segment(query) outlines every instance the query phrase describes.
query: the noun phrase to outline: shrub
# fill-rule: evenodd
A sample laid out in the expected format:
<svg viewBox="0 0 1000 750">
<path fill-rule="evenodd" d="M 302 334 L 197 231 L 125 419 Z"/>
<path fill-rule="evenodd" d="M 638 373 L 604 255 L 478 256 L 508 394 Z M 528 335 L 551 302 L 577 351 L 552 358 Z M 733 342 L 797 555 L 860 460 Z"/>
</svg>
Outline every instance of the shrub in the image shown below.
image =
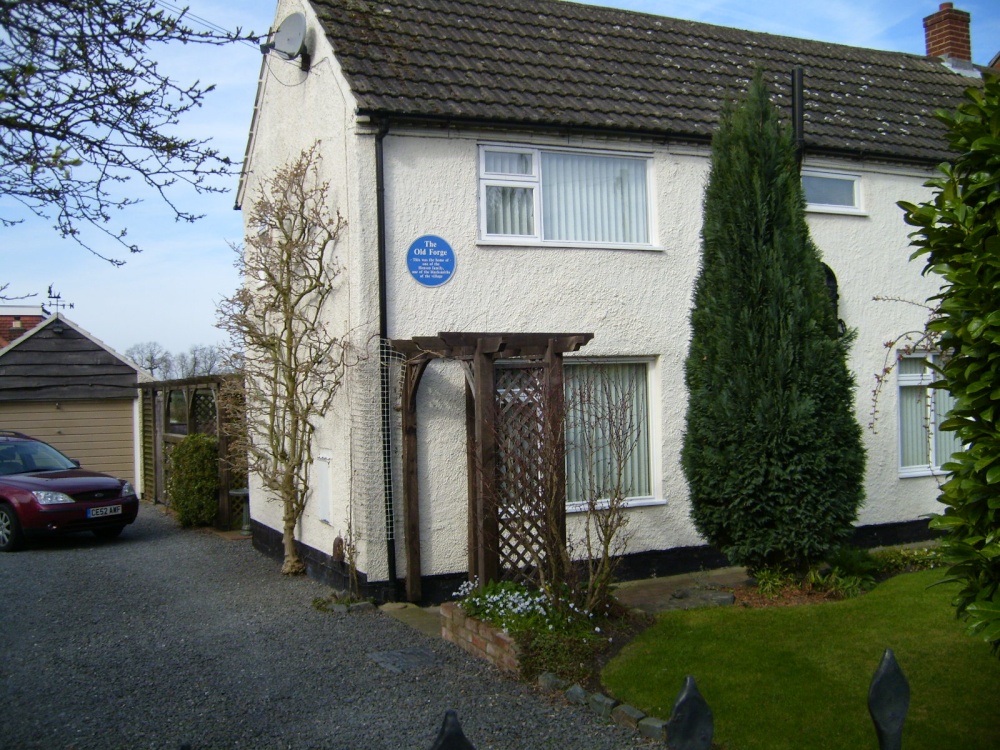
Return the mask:
<svg viewBox="0 0 1000 750">
<path fill-rule="evenodd" d="M 692 337 L 685 367 L 689 398 L 681 461 L 691 494 L 691 516 L 702 535 L 733 562 L 744 565 L 753 573 L 766 566 L 783 566 L 801 575 L 832 548 L 848 539 L 863 495 L 864 449 L 854 411 L 855 384 L 846 360 L 853 333 L 840 334 L 818 249 L 809 237 L 799 172 L 792 140 L 782 126 L 760 75 L 756 76 L 744 105 L 727 109 L 713 138 L 711 170 L 705 195 L 701 269 L 696 282 L 691 320 Z"/>
<path fill-rule="evenodd" d="M 794 576 L 784 568 L 775 566 L 766 566 L 758 568 L 754 573 L 757 587 L 760 594 L 769 598 L 775 598 L 786 589 L 795 586 L 796 580 Z"/>
<path fill-rule="evenodd" d="M 169 476 L 167 484 L 167 492 L 172 507 L 180 524 L 185 527 L 210 525 L 215 522 L 218 506 L 218 444 L 215 438 L 202 434 L 193 434 L 187 436 L 172 449 L 168 460 Z"/>
<path fill-rule="evenodd" d="M 909 236 L 917 249 L 912 257 L 926 256 L 925 272 L 941 275 L 942 291 L 934 297 L 936 306 L 927 327 L 939 337 L 941 379 L 932 386 L 948 390 L 956 401 L 940 429 L 955 432 L 964 447 L 941 466 L 950 475 L 941 487 L 944 513 L 933 518 L 930 527 L 946 532 L 940 548 L 949 565 L 948 578 L 964 584 L 955 601 L 957 615 L 968 622 L 969 632 L 992 644 L 994 652 L 1000 657 L 1000 499 L 1000 414 L 997 385 L 1000 380 L 1000 139 L 1000 77 L 987 75 L 982 86 L 966 90 L 966 100 L 955 113 L 937 115 L 947 125 L 949 142 L 956 155 L 952 163 L 940 165 L 937 177 L 924 184 L 934 189 L 932 200 L 922 204 L 899 203 L 906 212 L 905 221 L 917 230 Z"/>
<path fill-rule="evenodd" d="M 872 556 L 878 565 L 877 574 L 882 577 L 939 567 L 945 564 L 938 549 L 930 548 L 889 548 L 873 552 Z"/>
<path fill-rule="evenodd" d="M 881 564 L 868 550 L 850 545 L 843 545 L 832 550 L 825 557 L 827 564 L 832 568 L 839 571 L 842 576 L 870 577 L 880 572 Z"/>
</svg>

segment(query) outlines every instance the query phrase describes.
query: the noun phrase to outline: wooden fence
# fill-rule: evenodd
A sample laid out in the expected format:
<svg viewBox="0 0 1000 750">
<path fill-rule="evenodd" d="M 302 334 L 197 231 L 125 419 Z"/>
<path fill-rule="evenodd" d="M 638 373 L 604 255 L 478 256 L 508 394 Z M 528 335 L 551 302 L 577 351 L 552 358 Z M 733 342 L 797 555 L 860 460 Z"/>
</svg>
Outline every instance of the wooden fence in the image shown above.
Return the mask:
<svg viewBox="0 0 1000 750">
<path fill-rule="evenodd" d="M 215 375 L 191 378 L 141 383 L 143 430 L 142 429 L 143 496 L 169 506 L 170 500 L 167 490 L 169 475 L 169 454 L 173 446 L 189 434 L 202 433 L 218 439 L 220 457 L 228 454 L 227 432 L 221 428 L 227 416 L 220 407 L 219 392 L 225 379 L 233 376 Z M 230 529 L 242 522 L 243 500 L 239 492 L 245 485 L 245 478 L 233 478 L 228 461 L 219 460 L 219 490 L 216 528 Z"/>
</svg>

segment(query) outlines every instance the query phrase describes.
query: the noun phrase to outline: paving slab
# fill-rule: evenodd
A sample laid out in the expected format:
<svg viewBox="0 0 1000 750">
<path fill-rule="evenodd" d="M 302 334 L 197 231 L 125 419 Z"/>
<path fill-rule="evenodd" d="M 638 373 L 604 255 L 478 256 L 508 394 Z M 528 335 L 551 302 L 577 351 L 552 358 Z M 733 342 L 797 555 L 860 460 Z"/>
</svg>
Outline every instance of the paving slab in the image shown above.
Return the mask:
<svg viewBox="0 0 1000 750">
<path fill-rule="evenodd" d="M 429 607 L 425 608 L 411 603 L 393 602 L 380 606 L 382 612 L 430 637 L 441 638 L 440 612 L 437 607 Z"/>
<path fill-rule="evenodd" d="M 614 595 L 623 605 L 653 614 L 663 611 L 732 604 L 734 598 L 728 590 L 749 580 L 746 571 L 743 567 L 731 567 L 715 570 L 622 582 L 614 589 Z"/>
</svg>

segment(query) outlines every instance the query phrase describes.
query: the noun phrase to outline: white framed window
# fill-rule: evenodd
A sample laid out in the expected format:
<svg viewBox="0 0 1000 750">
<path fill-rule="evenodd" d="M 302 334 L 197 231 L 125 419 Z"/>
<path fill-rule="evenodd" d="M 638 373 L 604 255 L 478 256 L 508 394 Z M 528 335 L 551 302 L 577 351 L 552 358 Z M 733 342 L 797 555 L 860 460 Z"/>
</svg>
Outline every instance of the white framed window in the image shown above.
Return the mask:
<svg viewBox="0 0 1000 750">
<path fill-rule="evenodd" d="M 513 244 L 548 244 L 564 246 L 649 247 L 651 234 L 649 177 L 651 160 L 649 156 L 614 153 L 497 145 L 480 145 L 480 236 L 483 241 Z"/>
<path fill-rule="evenodd" d="M 817 212 L 840 213 L 863 213 L 861 194 L 861 176 L 857 174 L 810 169 L 802 169 L 802 184 L 808 210 Z"/>
<path fill-rule="evenodd" d="M 574 360 L 564 359 L 564 373 L 567 510 L 572 511 L 586 510 L 590 498 L 600 501 L 616 495 L 625 497 L 629 506 L 655 504 L 653 484 L 653 449 L 650 400 L 650 377 L 653 361 L 646 359 Z"/>
<path fill-rule="evenodd" d="M 952 453 L 961 450 L 962 446 L 956 433 L 941 431 L 939 427 L 956 401 L 947 390 L 928 387 L 940 377 L 931 366 L 931 362 L 936 362 L 938 355 L 924 352 L 901 356 L 898 362 L 900 470 L 900 477 L 925 476 L 939 473 L 941 465 L 948 461 Z"/>
</svg>

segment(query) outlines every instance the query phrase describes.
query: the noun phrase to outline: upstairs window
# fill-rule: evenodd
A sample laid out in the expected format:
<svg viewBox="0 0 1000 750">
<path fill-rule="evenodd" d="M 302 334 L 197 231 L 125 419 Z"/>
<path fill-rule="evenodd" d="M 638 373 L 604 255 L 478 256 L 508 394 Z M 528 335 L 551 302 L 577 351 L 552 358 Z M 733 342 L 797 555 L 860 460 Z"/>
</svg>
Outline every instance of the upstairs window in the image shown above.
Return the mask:
<svg viewBox="0 0 1000 750">
<path fill-rule="evenodd" d="M 480 151 L 480 230 L 483 240 L 527 244 L 549 243 L 565 245 L 648 246 L 650 242 L 648 187 L 649 159 L 644 157 L 500 146 L 481 146 Z"/>
<path fill-rule="evenodd" d="M 940 426 L 955 403 L 955 398 L 946 390 L 928 387 L 939 378 L 930 363 L 936 361 L 937 355 L 922 353 L 900 357 L 898 370 L 900 434 L 900 476 L 923 476 L 939 472 L 941 465 L 949 460 L 951 454 L 961 450 L 962 446 L 955 432 L 940 431 Z"/>
<path fill-rule="evenodd" d="M 802 173 L 802 183 L 808 209 L 812 211 L 842 213 L 861 213 L 860 175 L 804 169 Z"/>
</svg>

